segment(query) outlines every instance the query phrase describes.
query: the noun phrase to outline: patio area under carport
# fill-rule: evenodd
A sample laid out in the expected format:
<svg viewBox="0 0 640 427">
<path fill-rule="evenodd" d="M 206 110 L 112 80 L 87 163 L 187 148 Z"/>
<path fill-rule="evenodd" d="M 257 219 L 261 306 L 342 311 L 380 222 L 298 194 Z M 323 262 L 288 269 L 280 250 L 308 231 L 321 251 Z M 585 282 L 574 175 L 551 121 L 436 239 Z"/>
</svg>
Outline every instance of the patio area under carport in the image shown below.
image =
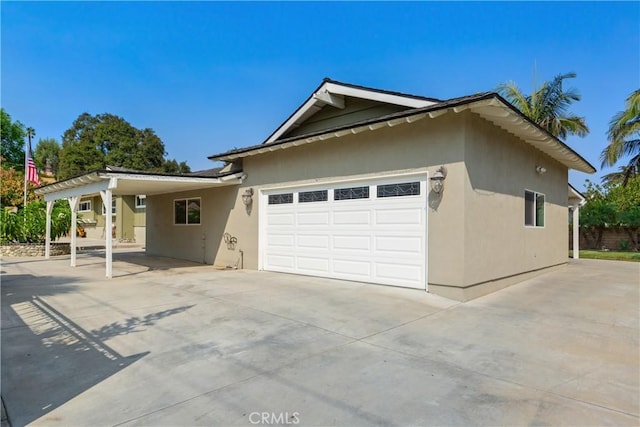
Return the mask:
<svg viewBox="0 0 640 427">
<path fill-rule="evenodd" d="M 111 206 L 112 197 L 116 196 L 137 195 L 144 194 L 148 196 L 208 188 L 241 184 L 246 176 L 240 171 L 217 171 L 213 173 L 178 175 L 119 170 L 98 170 L 79 176 L 61 181 L 36 189 L 36 194 L 44 196 L 46 203 L 46 231 L 45 258 L 50 259 L 51 233 L 51 217 L 54 201 L 63 199 L 68 201 L 72 212 L 71 225 L 71 267 L 75 267 L 77 260 L 77 237 L 75 232 L 77 225 L 77 211 L 80 200 L 84 197 L 100 195 L 104 206 Z M 113 242 L 109 234 L 105 233 L 105 276 L 111 279 L 113 272 Z M 105 230 L 112 230 L 112 215 L 105 215 Z"/>
</svg>

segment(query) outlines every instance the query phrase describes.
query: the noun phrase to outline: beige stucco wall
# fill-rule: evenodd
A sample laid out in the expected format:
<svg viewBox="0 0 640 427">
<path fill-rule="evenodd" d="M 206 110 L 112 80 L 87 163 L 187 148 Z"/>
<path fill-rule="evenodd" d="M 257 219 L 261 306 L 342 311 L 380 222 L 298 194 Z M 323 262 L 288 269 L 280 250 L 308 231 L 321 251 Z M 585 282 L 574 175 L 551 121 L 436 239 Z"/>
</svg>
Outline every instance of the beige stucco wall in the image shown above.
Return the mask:
<svg viewBox="0 0 640 427">
<path fill-rule="evenodd" d="M 567 262 L 567 191 L 568 173 L 566 167 L 508 133 L 475 115 L 469 114 L 466 118 L 465 154 L 467 175 L 465 181 L 465 240 L 464 285 L 468 286 Z M 525 189 L 545 194 L 545 227 L 525 227 L 524 222 L 524 195 Z M 534 168 L 539 165 L 547 169 L 546 173 L 538 174 Z"/>
<path fill-rule="evenodd" d="M 462 288 L 566 262 L 566 202 L 567 168 L 469 112 L 449 113 L 440 117 L 356 134 L 249 157 L 243 159 L 243 170 L 248 176 L 242 185 L 167 195 L 147 197 L 147 253 L 181 258 L 223 266 L 258 269 L 259 190 L 298 184 L 317 184 L 323 181 L 367 176 L 376 177 L 401 171 L 427 171 L 431 174 L 443 164 L 448 171 L 442 198 L 429 194 L 428 219 L 428 280 L 435 290 L 440 285 Z M 524 227 L 524 188 L 546 194 L 546 225 L 541 229 Z M 173 225 L 173 199 L 201 196 L 201 225 Z M 241 196 L 246 188 L 254 188 L 254 202 L 249 212 L 242 203 Z M 228 247 L 224 242 L 225 232 L 237 239 L 236 247 Z M 535 172 L 535 164 L 543 165 L 549 171 L 540 177 Z"/>
</svg>

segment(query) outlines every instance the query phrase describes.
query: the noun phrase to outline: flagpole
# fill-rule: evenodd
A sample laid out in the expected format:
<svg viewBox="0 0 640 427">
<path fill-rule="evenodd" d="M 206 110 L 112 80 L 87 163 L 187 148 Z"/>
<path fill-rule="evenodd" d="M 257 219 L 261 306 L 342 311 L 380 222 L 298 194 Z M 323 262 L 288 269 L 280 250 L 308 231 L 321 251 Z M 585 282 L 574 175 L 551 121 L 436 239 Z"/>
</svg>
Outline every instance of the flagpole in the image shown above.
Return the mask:
<svg viewBox="0 0 640 427">
<path fill-rule="evenodd" d="M 31 144 L 31 133 L 29 128 L 27 131 L 27 135 L 28 139 L 27 146 L 25 146 L 25 150 L 24 171 L 24 199 L 23 208 L 25 208 L 27 204 L 27 194 L 28 172 L 28 164 L 29 148 Z"/>
</svg>

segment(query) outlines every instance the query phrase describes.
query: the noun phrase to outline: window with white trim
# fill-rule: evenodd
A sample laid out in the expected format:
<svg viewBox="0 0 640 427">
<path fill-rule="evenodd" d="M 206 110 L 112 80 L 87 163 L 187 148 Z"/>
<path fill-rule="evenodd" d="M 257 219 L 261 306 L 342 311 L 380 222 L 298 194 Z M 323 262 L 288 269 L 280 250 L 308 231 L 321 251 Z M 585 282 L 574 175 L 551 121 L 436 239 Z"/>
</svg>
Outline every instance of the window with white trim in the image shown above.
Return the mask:
<svg viewBox="0 0 640 427">
<path fill-rule="evenodd" d="M 188 199 L 180 199 L 174 200 L 174 225 L 200 225 L 201 207 L 201 198 L 190 198 Z"/>
<path fill-rule="evenodd" d="M 146 195 L 136 195 L 135 198 L 135 206 L 137 209 L 141 209 L 146 208 Z"/>
<path fill-rule="evenodd" d="M 112 215 L 116 215 L 116 199 L 112 199 L 111 208 L 111 213 Z M 105 205 L 106 204 L 102 203 L 102 215 L 106 215 L 106 210 Z"/>
<path fill-rule="evenodd" d="M 91 212 L 92 210 L 92 204 L 91 200 L 81 200 L 78 205 L 78 212 Z"/>
<path fill-rule="evenodd" d="M 536 227 L 544 227 L 545 203 L 545 194 L 539 193 L 533 191 L 525 190 L 525 226 Z"/>
</svg>

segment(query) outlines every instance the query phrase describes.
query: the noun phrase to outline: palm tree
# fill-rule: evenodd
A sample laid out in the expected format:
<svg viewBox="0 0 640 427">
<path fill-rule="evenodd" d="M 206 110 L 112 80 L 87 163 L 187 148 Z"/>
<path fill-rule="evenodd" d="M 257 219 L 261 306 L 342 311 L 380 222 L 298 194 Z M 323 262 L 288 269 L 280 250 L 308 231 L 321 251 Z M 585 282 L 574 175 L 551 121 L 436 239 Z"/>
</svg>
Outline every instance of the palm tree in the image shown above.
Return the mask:
<svg viewBox="0 0 640 427">
<path fill-rule="evenodd" d="M 609 166 L 613 166 L 622 156 L 631 156 L 627 165 L 622 167 L 621 170 L 624 186 L 630 178 L 637 175 L 640 168 L 640 89 L 637 89 L 629 95 L 626 101 L 625 109 L 617 113 L 611 120 L 609 125 L 608 136 L 609 144 L 602 152 L 600 157 L 602 167 Z"/>
<path fill-rule="evenodd" d="M 546 81 L 529 95 L 524 95 L 514 82 L 503 83 L 498 86 L 497 91 L 526 116 L 556 137 L 564 140 L 569 134 L 584 137 L 590 132 L 583 117 L 578 117 L 567 110 L 574 101 L 578 101 L 582 98 L 576 89 L 563 90 L 563 80 L 576 77 L 576 73 L 571 72 L 566 74 L 556 76 L 552 81 Z"/>
</svg>

